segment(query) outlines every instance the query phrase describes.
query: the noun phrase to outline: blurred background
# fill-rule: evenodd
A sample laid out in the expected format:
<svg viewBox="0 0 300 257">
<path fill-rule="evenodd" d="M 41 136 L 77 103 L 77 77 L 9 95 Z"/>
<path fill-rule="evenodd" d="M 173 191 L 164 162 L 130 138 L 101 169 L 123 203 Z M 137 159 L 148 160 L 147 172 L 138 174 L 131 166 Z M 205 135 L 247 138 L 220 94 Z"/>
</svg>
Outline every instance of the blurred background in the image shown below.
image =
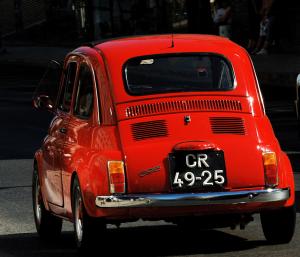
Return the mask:
<svg viewBox="0 0 300 257">
<path fill-rule="evenodd" d="M 0 0 L 0 30 L 4 41 L 9 45 L 20 43 L 52 45 L 74 46 L 81 42 L 96 40 L 113 37 L 129 35 L 145 34 L 178 33 L 185 33 L 218 34 L 218 25 L 214 20 L 216 11 L 220 6 L 229 5 L 231 9 L 230 22 L 232 32 L 230 38 L 234 41 L 246 47 L 250 39 L 257 39 L 259 35 L 259 21 L 264 18 L 262 8 L 269 8 L 275 18 L 273 29 L 273 44 L 275 52 L 300 52 L 300 33 L 298 29 L 300 24 L 300 2 L 295 0 L 286 1 L 280 0 L 233 0 L 229 1 L 211 0 Z"/>
</svg>

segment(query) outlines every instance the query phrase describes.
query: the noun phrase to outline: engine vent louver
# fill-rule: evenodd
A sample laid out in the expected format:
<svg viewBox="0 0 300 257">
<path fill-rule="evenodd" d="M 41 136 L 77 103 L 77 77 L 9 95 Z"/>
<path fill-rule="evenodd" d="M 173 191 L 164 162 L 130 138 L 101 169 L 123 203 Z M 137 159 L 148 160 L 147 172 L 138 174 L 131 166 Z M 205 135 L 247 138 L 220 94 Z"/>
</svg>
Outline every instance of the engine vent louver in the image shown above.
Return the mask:
<svg viewBox="0 0 300 257">
<path fill-rule="evenodd" d="M 162 102 L 145 104 L 133 105 L 126 108 L 126 117 L 129 118 L 164 113 L 178 112 L 195 111 L 225 111 L 242 112 L 242 107 L 241 102 L 237 100 L 221 100 L 217 99 L 213 100 L 207 100 L 192 99 L 188 100 L 166 101 Z"/>
<path fill-rule="evenodd" d="M 212 130 L 213 133 L 216 134 L 228 134 L 245 135 L 246 133 L 245 124 L 244 126 L 244 121 L 242 118 L 234 117 L 211 117 L 210 119 L 210 123 Z"/>
<path fill-rule="evenodd" d="M 136 123 L 132 124 L 131 127 L 132 131 L 133 139 L 138 141 L 147 139 L 160 137 L 164 137 L 168 136 L 168 129 L 167 124 L 165 120 L 157 120 L 153 121 Z"/>
</svg>

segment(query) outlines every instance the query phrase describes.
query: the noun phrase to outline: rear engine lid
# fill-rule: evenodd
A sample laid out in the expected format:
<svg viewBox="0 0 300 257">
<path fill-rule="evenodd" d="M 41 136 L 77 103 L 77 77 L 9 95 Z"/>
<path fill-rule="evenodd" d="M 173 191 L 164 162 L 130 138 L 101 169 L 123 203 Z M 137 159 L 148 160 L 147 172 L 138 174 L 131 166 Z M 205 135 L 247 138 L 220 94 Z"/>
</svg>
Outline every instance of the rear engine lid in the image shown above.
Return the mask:
<svg viewBox="0 0 300 257">
<path fill-rule="evenodd" d="M 119 122 L 120 135 L 126 162 L 127 189 L 129 193 L 154 193 L 173 192 L 176 188 L 173 184 L 179 179 L 183 180 L 186 172 L 194 172 L 194 168 L 198 169 L 194 173 L 195 179 L 204 175 L 202 183 L 209 176 L 220 182 L 223 176 L 225 181 L 217 190 L 224 190 L 264 186 L 264 172 L 261 152 L 256 148 L 259 144 L 256 131 L 256 125 L 251 114 L 243 111 L 243 100 L 241 102 L 242 110 L 229 112 L 196 111 L 190 112 L 185 111 L 158 115 L 148 115 L 137 118 L 128 118 Z M 185 187 L 185 190 L 201 191 L 206 190 L 216 190 L 209 186 L 212 181 L 207 179 L 208 187 L 204 188 L 199 185 L 195 187 Z M 175 156 L 175 169 L 184 172 L 178 176 L 170 159 Z M 194 149 L 195 143 L 190 142 L 205 142 L 202 148 Z M 192 174 L 188 173 L 185 183 L 192 179 Z M 178 148 L 178 144 L 188 146 L 183 149 Z M 199 162 L 204 164 L 199 168 Z M 191 167 L 196 163 L 195 167 Z"/>
</svg>

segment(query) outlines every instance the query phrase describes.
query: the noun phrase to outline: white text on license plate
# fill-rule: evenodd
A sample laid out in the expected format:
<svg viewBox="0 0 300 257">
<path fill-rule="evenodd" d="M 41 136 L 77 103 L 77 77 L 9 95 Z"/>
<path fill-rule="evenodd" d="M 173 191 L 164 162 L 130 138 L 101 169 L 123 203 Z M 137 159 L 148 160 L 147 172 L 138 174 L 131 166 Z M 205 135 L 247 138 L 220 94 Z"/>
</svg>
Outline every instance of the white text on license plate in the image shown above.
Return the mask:
<svg viewBox="0 0 300 257">
<path fill-rule="evenodd" d="M 178 187 L 182 187 L 183 185 L 192 186 L 197 182 L 195 181 L 203 181 L 202 184 L 204 186 L 223 185 L 225 182 L 224 171 L 222 170 L 217 170 L 211 171 L 207 170 L 203 170 L 198 177 L 193 172 L 189 171 L 188 171 L 184 173 L 177 172 L 175 173 L 175 177 L 173 183 L 174 185 L 178 185 Z M 180 174 L 184 174 L 181 177 Z"/>
</svg>

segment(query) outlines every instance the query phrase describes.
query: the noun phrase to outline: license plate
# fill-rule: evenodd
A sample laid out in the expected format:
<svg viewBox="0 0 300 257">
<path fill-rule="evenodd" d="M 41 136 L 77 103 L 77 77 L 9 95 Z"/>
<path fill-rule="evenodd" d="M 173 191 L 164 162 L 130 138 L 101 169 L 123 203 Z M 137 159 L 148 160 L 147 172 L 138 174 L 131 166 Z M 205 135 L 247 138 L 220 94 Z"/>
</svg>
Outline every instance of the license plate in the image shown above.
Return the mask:
<svg viewBox="0 0 300 257">
<path fill-rule="evenodd" d="M 192 190 L 197 189 L 204 190 L 208 189 L 210 190 L 214 188 L 217 189 L 223 188 L 227 182 L 225 166 L 224 155 L 223 151 L 206 150 L 208 151 L 178 151 L 174 153 L 170 154 L 169 158 L 170 162 L 170 177 L 171 181 L 172 189 L 177 191 Z"/>
</svg>

